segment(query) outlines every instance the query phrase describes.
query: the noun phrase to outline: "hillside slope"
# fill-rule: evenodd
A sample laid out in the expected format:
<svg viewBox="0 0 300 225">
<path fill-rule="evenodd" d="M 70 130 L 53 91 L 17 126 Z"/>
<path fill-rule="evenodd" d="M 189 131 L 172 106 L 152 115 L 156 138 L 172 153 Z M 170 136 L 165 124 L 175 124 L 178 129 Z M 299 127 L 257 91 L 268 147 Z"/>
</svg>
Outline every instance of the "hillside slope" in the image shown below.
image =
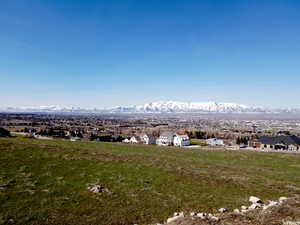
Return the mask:
<svg viewBox="0 0 300 225">
<path fill-rule="evenodd" d="M 298 155 L 226 151 L 185 150 L 174 148 L 162 148 L 154 146 L 131 145 L 107 143 L 74 143 L 66 141 L 48 141 L 20 138 L 1 138 L 0 146 L 0 224 L 136 224 L 145 224 L 163 222 L 175 212 L 180 211 L 188 212 L 195 211 L 215 212 L 219 207 L 225 207 L 233 209 L 247 203 L 249 196 L 254 195 L 258 196 L 265 200 L 270 199 L 275 199 L 281 196 L 292 196 L 300 193 L 299 172 L 300 159 Z M 103 186 L 109 191 L 98 194 L 91 193 L 87 188 L 90 184 L 97 184 Z"/>
</svg>

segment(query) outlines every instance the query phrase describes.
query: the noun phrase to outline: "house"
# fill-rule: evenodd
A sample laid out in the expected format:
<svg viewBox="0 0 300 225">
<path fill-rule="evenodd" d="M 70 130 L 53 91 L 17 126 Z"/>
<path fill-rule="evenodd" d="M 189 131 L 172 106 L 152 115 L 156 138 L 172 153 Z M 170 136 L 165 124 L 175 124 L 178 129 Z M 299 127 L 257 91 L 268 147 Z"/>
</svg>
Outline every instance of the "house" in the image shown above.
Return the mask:
<svg viewBox="0 0 300 225">
<path fill-rule="evenodd" d="M 81 141 L 81 138 L 76 136 L 75 137 L 71 137 L 70 140 L 71 141 L 73 142 L 77 141 Z"/>
<path fill-rule="evenodd" d="M 130 143 L 130 140 L 127 138 L 122 141 L 124 143 Z"/>
<path fill-rule="evenodd" d="M 260 142 L 260 149 L 265 150 L 281 150 L 298 151 L 300 147 L 300 138 L 296 136 L 292 135 L 293 136 L 287 136 L 281 135 L 283 136 L 262 136 L 260 137 L 258 142 Z"/>
<path fill-rule="evenodd" d="M 169 132 L 169 131 L 167 132 L 163 132 L 156 141 L 156 144 L 162 146 L 169 146 L 173 145 L 174 138 L 175 134 L 174 132 Z"/>
<path fill-rule="evenodd" d="M 132 143 L 140 143 L 141 141 L 140 137 L 135 135 L 131 137 L 129 141 Z"/>
<path fill-rule="evenodd" d="M 147 144 L 155 144 L 156 142 L 156 138 L 152 135 L 144 133 L 145 134 L 141 134 L 140 137 L 142 143 Z"/>
<path fill-rule="evenodd" d="M 211 139 L 207 139 L 206 142 L 208 145 L 215 146 L 224 146 L 224 143 L 222 139 L 212 138 Z"/>
<path fill-rule="evenodd" d="M 173 142 L 174 146 L 178 146 L 180 147 L 185 146 L 189 146 L 190 144 L 190 140 L 188 135 L 180 135 L 176 133 L 174 137 Z"/>
</svg>

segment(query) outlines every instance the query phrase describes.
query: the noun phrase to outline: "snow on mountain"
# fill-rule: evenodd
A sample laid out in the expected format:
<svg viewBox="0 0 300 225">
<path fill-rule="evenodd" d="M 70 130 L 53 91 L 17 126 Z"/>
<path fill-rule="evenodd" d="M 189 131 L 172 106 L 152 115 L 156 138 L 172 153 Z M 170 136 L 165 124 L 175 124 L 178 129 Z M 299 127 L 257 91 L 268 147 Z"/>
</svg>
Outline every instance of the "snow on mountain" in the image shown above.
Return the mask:
<svg viewBox="0 0 300 225">
<path fill-rule="evenodd" d="M 123 107 L 119 106 L 111 109 L 111 111 L 116 112 L 140 113 L 192 113 L 203 112 L 226 113 L 231 113 L 252 112 L 265 112 L 268 110 L 263 108 L 255 107 L 249 107 L 249 106 L 232 103 L 227 103 L 205 102 L 193 102 L 189 103 L 185 102 L 169 101 L 158 101 L 160 102 L 147 103 L 143 105 L 139 105 L 128 107 Z"/>
<path fill-rule="evenodd" d="M 14 107 L 0 108 L 0 112 L 15 112 L 19 113 L 23 112 L 28 113 L 53 113 L 57 112 L 58 113 L 84 113 L 93 112 L 96 110 L 94 109 L 85 109 L 78 107 L 70 107 L 52 106 L 34 106 L 32 107 Z"/>
<path fill-rule="evenodd" d="M 0 112 L 27 112 L 62 113 L 300 113 L 300 109 L 269 109 L 261 107 L 253 107 L 240 104 L 230 103 L 204 102 L 189 102 L 167 101 L 160 101 L 156 102 L 148 103 L 142 105 L 128 106 L 120 106 L 104 109 L 87 109 L 76 107 L 47 106 L 29 107 L 12 107 L 4 108 L 0 109 Z"/>
</svg>

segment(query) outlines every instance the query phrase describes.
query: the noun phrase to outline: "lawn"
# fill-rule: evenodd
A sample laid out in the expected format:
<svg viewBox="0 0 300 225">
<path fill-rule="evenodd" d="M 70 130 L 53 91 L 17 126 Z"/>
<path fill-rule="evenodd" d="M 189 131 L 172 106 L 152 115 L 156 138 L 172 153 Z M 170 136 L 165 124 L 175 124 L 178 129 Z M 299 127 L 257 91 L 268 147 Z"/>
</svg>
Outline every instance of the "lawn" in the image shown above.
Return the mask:
<svg viewBox="0 0 300 225">
<path fill-rule="evenodd" d="M 292 196 L 300 193 L 300 155 L 256 152 L 196 150 L 167 147 L 86 142 L 73 142 L 58 140 L 38 140 L 19 137 L 15 138 L 0 138 L 0 224 L 145 224 L 162 222 L 176 211 L 183 211 L 187 212 L 196 211 L 214 212 L 221 207 L 233 209 L 247 203 L 249 196 L 254 195 L 264 199 L 276 199 L 281 196 Z M 113 194 L 106 193 L 94 194 L 87 190 L 88 184 L 99 184 L 109 189 Z"/>
</svg>

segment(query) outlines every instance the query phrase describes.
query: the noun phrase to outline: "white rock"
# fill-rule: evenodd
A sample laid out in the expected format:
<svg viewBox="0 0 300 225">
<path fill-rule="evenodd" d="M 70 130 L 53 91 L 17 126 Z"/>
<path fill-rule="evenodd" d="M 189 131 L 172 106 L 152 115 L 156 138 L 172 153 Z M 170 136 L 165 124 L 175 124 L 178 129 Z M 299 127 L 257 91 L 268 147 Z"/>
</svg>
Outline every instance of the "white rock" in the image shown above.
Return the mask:
<svg viewBox="0 0 300 225">
<path fill-rule="evenodd" d="M 225 208 L 220 208 L 218 211 L 221 213 L 227 212 L 229 210 Z"/>
<path fill-rule="evenodd" d="M 198 217 L 202 219 L 206 219 L 206 214 L 204 213 L 197 213 L 197 217 Z"/>
<path fill-rule="evenodd" d="M 273 207 L 279 205 L 279 203 L 275 201 L 269 201 L 269 204 L 265 205 L 263 205 L 263 210 L 265 210 L 271 207 Z"/>
<path fill-rule="evenodd" d="M 210 218 L 214 216 L 210 213 L 206 215 L 208 216 L 206 217 Z"/>
<path fill-rule="evenodd" d="M 269 201 L 269 202 L 268 206 L 271 207 L 279 205 L 279 203 L 275 201 Z"/>
<path fill-rule="evenodd" d="M 254 196 L 251 196 L 249 199 L 250 202 L 255 203 L 262 203 L 262 200 Z"/>
<path fill-rule="evenodd" d="M 242 209 L 241 212 L 243 213 L 247 213 L 249 211 L 246 209 Z"/>
<path fill-rule="evenodd" d="M 112 192 L 108 189 L 100 185 L 92 185 L 87 188 L 87 189 L 94 193 L 99 193 L 104 192 L 110 194 L 112 194 Z"/>
<path fill-rule="evenodd" d="M 280 203 L 284 203 L 283 202 L 288 200 L 288 198 L 286 197 L 280 197 L 279 200 Z"/>
<path fill-rule="evenodd" d="M 246 206 L 241 206 L 242 211 L 243 210 L 247 210 L 249 208 Z"/>
<path fill-rule="evenodd" d="M 198 215 L 194 212 L 191 212 L 190 215 L 192 217 L 194 217 Z"/>
<path fill-rule="evenodd" d="M 248 210 L 252 210 L 257 209 L 262 207 L 262 205 L 257 203 L 252 204 L 251 206 L 249 206 Z"/>
<path fill-rule="evenodd" d="M 179 214 L 180 213 L 176 212 L 172 215 L 175 217 L 175 216 L 179 216 Z"/>
<path fill-rule="evenodd" d="M 240 210 L 238 209 L 234 209 L 234 211 L 232 212 L 236 213 L 240 213 Z"/>
<path fill-rule="evenodd" d="M 183 216 L 178 215 L 180 216 L 175 216 L 167 219 L 167 224 L 172 222 L 180 218 L 185 217 L 182 215 Z"/>
<path fill-rule="evenodd" d="M 215 216 L 211 216 L 209 219 L 212 221 L 219 221 L 220 219 L 219 218 Z"/>
</svg>

